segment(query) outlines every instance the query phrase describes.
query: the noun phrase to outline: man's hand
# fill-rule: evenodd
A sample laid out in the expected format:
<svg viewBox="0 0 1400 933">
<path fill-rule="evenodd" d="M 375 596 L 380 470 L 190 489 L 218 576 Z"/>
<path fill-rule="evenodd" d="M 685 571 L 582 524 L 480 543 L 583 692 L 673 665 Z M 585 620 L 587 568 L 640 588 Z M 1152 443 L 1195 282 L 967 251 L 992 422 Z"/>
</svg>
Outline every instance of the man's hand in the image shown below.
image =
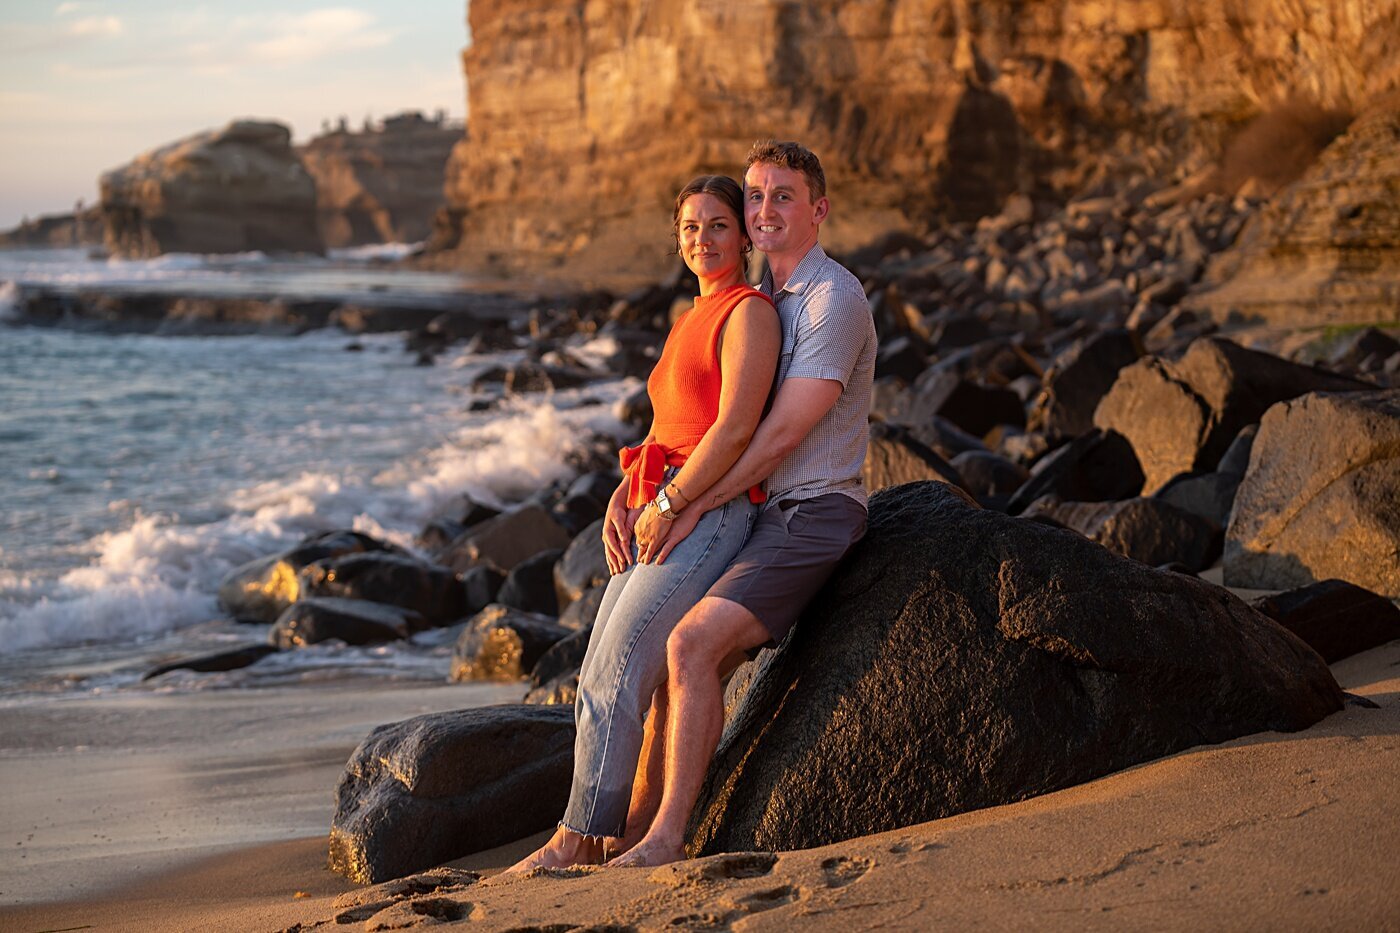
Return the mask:
<svg viewBox="0 0 1400 933">
<path fill-rule="evenodd" d="M 675 522 L 662 518 L 658 509 L 653 506 L 643 509 L 634 529 L 638 550 L 638 558 L 641 563 L 651 563 L 667 540 Z"/>
<path fill-rule="evenodd" d="M 684 509 L 674 521 L 668 523 L 670 527 L 665 540 L 655 557 L 655 564 L 663 564 L 668 555 L 694 530 L 703 514 L 703 510 L 699 506 L 693 505 Z"/>
<path fill-rule="evenodd" d="M 610 574 L 616 575 L 623 572 L 631 566 L 631 544 L 634 526 L 642 509 L 630 509 L 626 507 L 624 496 L 614 493 L 606 510 L 602 537 L 604 542 L 606 559 Z"/>
</svg>

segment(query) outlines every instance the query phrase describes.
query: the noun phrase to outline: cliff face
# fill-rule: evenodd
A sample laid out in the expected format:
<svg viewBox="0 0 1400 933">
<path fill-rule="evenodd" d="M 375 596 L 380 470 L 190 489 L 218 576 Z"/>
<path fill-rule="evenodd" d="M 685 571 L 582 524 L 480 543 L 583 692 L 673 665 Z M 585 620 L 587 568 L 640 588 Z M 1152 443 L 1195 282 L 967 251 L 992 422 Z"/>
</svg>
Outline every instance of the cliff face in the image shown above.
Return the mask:
<svg viewBox="0 0 1400 933">
<path fill-rule="evenodd" d="M 317 185 L 317 223 L 326 246 L 333 248 L 385 242 L 417 242 L 428 238 L 434 214 L 443 204 L 444 168 L 453 146 L 462 138 L 462 130 L 412 113 L 386 119 L 381 128 L 359 133 L 340 131 L 320 136 L 299 149 L 302 160 Z"/>
<path fill-rule="evenodd" d="M 1206 274 L 1208 288 L 1188 299 L 1186 307 L 1224 319 L 1234 315 L 1285 325 L 1354 322 L 1400 322 L 1400 101 L 1399 97 L 1378 102 L 1352 124 L 1299 180 L 1279 193 L 1246 225 L 1234 247 L 1216 258 Z"/>
<path fill-rule="evenodd" d="M 272 252 L 320 252 L 322 248 L 315 221 L 316 189 L 290 145 L 290 131 L 280 123 L 237 121 L 220 130 L 201 133 L 141 155 L 127 165 L 102 175 L 100 186 L 106 248 L 115 255 L 142 257 L 169 252 L 221 253 L 260 250 Z"/>
<path fill-rule="evenodd" d="M 667 267 L 669 202 L 678 187 L 698 171 L 738 172 L 750 142 L 764 136 L 802 139 L 824 158 L 835 209 L 823 237 L 836 246 L 852 246 L 885 229 L 922 226 L 935 216 L 968 219 L 996 210 L 1012 191 L 1052 197 L 1082 186 L 1107 168 L 1136 168 L 1164 178 L 1186 175 L 1218 155 L 1227 135 L 1274 102 L 1294 96 L 1347 112 L 1400 81 L 1394 36 L 1400 33 L 1400 0 L 1341 0 L 1319 5 L 1286 0 L 1229 0 L 1211 5 L 1159 0 L 985 0 L 868 0 L 862 3 L 729 0 L 697 5 L 674 0 L 471 0 L 472 46 L 463 54 L 470 99 L 470 142 L 459 143 L 448 166 L 447 209 L 439 218 L 434 244 L 456 264 L 483 270 L 544 273 L 580 280 L 652 275 Z"/>
</svg>

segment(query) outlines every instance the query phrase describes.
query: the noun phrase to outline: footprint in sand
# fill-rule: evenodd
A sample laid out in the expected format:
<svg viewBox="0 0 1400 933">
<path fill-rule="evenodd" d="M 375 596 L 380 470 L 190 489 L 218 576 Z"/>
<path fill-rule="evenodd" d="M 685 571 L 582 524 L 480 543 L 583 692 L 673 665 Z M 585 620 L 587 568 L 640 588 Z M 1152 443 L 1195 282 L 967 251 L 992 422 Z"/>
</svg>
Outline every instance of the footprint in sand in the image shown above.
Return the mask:
<svg viewBox="0 0 1400 933">
<path fill-rule="evenodd" d="M 367 919 L 364 927 L 367 933 L 404 929 L 424 924 L 450 922 L 468 919 L 473 913 L 474 905 L 444 897 L 417 897 L 395 903 Z"/>
<path fill-rule="evenodd" d="M 826 887 L 831 888 L 840 888 L 855 882 L 871 869 L 875 864 L 873 860 L 859 857 L 835 856 L 822 861 L 821 866 L 825 877 Z"/>
<path fill-rule="evenodd" d="M 333 917 L 336 924 L 347 924 L 366 920 L 402 901 L 427 894 L 462 890 L 478 881 L 480 877 L 477 873 L 448 868 L 439 868 L 432 871 L 393 880 L 371 887 L 347 893 L 336 900 L 335 906 L 340 912 Z"/>
<path fill-rule="evenodd" d="M 648 877 L 651 881 L 673 887 L 687 886 L 708 881 L 726 881 L 760 877 L 770 873 L 777 861 L 777 854 L 770 852 L 751 852 L 747 853 L 728 853 L 695 860 L 673 863 L 659 867 Z"/>
</svg>

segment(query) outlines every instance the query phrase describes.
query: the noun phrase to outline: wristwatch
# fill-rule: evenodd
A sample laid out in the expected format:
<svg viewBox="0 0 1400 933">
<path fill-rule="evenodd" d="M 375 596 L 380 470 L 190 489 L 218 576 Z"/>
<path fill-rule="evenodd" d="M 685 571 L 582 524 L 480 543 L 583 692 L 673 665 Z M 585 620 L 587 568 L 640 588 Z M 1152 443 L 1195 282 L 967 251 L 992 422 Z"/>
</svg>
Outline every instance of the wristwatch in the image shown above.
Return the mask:
<svg viewBox="0 0 1400 933">
<path fill-rule="evenodd" d="M 662 518 L 668 521 L 672 521 L 676 519 L 678 513 L 673 508 L 670 499 L 667 494 L 664 485 L 659 487 L 654 502 L 659 513 Z"/>
</svg>

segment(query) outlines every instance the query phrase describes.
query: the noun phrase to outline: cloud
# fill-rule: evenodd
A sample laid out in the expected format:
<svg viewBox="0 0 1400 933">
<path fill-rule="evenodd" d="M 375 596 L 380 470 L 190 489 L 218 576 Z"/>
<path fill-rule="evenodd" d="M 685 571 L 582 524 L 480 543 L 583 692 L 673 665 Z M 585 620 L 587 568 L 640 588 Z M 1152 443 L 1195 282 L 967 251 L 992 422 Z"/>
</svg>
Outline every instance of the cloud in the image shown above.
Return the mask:
<svg viewBox="0 0 1400 933">
<path fill-rule="evenodd" d="M 118 17 L 111 15 L 105 16 L 89 16 L 73 21 L 68 28 L 68 34 L 75 37 L 110 36 L 120 36 L 124 31 L 123 23 Z"/>
<path fill-rule="evenodd" d="M 392 40 L 392 32 L 375 28 L 375 17 L 362 11 L 345 8 L 323 8 L 296 15 L 283 15 L 272 19 L 270 23 L 272 34 L 251 44 L 247 50 L 255 60 L 268 64 L 296 63 L 341 52 L 382 46 Z"/>
<path fill-rule="evenodd" d="M 80 11 L 89 4 L 81 2 L 74 2 L 70 0 L 70 2 L 64 2 L 59 4 L 55 10 L 55 15 L 60 17 L 70 15 Z"/>
</svg>

